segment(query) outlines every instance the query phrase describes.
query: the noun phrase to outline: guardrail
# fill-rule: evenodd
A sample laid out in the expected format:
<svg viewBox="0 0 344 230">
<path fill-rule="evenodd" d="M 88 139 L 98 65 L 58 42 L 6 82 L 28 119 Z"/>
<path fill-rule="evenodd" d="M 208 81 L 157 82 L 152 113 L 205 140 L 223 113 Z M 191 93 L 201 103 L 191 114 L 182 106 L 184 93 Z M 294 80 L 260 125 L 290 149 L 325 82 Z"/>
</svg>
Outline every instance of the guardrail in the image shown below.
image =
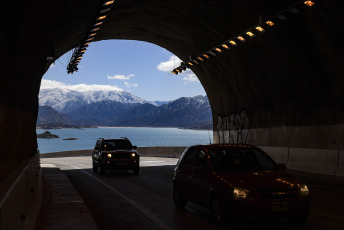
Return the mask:
<svg viewBox="0 0 344 230">
<path fill-rule="evenodd" d="M 36 224 L 37 219 L 42 203 L 42 174 L 39 165 L 39 154 L 35 154 L 32 158 L 26 161 L 18 162 L 7 162 L 5 163 L 13 166 L 6 166 L 14 169 L 1 180 L 0 188 L 0 230 L 16 230 L 23 229 L 27 230 L 34 229 Z"/>
</svg>

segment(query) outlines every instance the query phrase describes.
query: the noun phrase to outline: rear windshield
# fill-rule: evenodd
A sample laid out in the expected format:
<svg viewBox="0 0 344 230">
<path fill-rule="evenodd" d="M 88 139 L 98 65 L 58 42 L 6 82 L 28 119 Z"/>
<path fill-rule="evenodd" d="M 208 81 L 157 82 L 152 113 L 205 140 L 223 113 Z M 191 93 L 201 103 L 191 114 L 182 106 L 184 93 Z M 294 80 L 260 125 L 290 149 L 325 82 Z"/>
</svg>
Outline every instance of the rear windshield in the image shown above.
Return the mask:
<svg viewBox="0 0 344 230">
<path fill-rule="evenodd" d="M 103 146 L 102 146 L 104 150 L 110 150 L 127 149 L 131 149 L 133 148 L 131 142 L 127 140 L 106 140 L 105 142 L 104 140 Z"/>
<path fill-rule="evenodd" d="M 277 170 L 278 168 L 277 164 L 265 153 L 262 151 L 254 149 L 221 149 L 219 150 L 210 150 L 209 153 L 213 167 L 214 171 L 220 172 L 223 171 L 254 171 L 272 169 Z"/>
</svg>

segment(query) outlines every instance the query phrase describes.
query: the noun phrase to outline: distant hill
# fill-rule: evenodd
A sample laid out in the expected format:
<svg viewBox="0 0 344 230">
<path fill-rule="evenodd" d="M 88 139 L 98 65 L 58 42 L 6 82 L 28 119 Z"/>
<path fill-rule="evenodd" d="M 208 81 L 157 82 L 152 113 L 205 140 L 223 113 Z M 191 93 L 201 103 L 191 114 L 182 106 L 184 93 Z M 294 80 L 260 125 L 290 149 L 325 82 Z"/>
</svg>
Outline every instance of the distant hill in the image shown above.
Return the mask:
<svg viewBox="0 0 344 230">
<path fill-rule="evenodd" d="M 167 103 L 157 102 L 149 102 L 126 92 L 105 92 L 95 91 L 84 93 L 68 90 L 53 89 L 51 90 L 44 90 L 40 94 L 41 99 L 40 104 L 49 104 L 49 106 L 45 105 L 39 107 L 39 113 L 37 122 L 37 126 L 47 125 L 60 127 L 65 124 L 68 127 L 107 126 L 129 126 L 138 127 L 142 126 L 153 127 L 178 127 L 183 128 L 206 129 L 212 128 L 212 114 L 207 96 L 183 97 Z M 43 98 L 45 94 L 48 98 Z"/>
</svg>

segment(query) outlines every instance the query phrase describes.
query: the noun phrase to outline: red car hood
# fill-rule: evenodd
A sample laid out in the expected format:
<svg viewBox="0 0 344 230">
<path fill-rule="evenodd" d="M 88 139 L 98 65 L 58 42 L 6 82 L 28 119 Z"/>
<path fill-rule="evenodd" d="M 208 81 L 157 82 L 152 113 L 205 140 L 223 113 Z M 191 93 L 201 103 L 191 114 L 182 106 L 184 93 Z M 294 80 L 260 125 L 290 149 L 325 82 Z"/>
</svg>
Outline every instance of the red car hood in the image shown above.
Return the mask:
<svg viewBox="0 0 344 230">
<path fill-rule="evenodd" d="M 263 170 L 265 171 L 245 172 L 216 172 L 215 175 L 220 180 L 233 187 L 239 187 L 247 189 L 251 191 L 271 189 L 290 189 L 299 187 L 302 183 L 302 181 L 291 175 L 287 173 L 282 171 L 270 170 Z"/>
</svg>

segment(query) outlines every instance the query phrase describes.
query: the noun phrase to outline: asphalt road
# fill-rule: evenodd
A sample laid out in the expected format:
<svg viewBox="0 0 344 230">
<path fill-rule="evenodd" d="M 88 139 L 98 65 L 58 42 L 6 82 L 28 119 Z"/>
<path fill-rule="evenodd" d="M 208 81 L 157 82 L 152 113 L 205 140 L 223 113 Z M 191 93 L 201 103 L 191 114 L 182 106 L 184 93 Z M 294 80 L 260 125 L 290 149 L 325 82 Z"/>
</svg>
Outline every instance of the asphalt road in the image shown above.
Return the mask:
<svg viewBox="0 0 344 230">
<path fill-rule="evenodd" d="M 91 157 L 70 157 L 68 158 L 49 158 L 41 159 L 41 162 L 55 164 L 67 175 L 90 208 L 100 229 L 120 229 L 124 230 L 137 229 L 143 230 L 166 229 L 186 230 L 195 229 L 199 230 L 212 229 L 221 229 L 212 223 L 208 210 L 193 204 L 189 203 L 185 210 L 179 210 L 174 207 L 172 199 L 172 177 L 174 167 L 178 159 L 169 158 L 141 157 L 140 167 L 140 175 L 135 175 L 130 171 L 115 171 L 102 175 L 93 172 L 91 168 Z M 225 229 L 304 229 L 321 230 L 325 229 L 344 230 L 344 186 L 333 186 L 329 183 L 321 184 L 316 180 L 305 177 L 305 182 L 309 184 L 313 200 L 311 214 L 304 226 L 294 226 L 287 220 L 240 221 L 223 228 Z"/>
</svg>

